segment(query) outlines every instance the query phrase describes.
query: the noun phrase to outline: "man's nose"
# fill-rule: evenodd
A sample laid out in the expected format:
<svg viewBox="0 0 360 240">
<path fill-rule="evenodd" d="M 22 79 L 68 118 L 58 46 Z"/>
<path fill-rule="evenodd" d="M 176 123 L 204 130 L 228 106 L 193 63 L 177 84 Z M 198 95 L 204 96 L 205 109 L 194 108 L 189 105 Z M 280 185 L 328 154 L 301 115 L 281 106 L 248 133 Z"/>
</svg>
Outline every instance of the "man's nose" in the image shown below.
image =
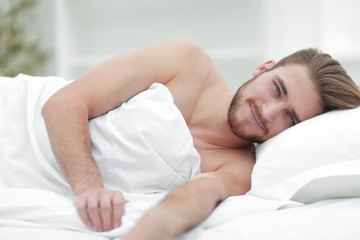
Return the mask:
<svg viewBox="0 0 360 240">
<path fill-rule="evenodd" d="M 276 118 L 276 117 L 280 115 L 284 108 L 284 103 L 272 101 L 270 102 L 264 103 L 262 106 L 262 115 L 265 121 L 269 123 L 273 122 Z"/>
</svg>

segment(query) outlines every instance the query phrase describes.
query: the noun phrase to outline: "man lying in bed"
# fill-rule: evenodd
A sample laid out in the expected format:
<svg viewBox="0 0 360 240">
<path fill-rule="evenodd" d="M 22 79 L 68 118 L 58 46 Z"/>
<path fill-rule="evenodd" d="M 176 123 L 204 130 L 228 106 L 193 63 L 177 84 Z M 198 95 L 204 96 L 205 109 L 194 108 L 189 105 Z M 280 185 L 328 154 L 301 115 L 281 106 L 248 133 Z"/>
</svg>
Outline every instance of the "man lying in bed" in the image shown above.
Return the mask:
<svg viewBox="0 0 360 240">
<path fill-rule="evenodd" d="M 91 147 L 88 126 L 88 121 L 117 107 L 148 88 L 154 81 L 163 84 L 171 91 L 175 104 L 182 114 L 192 135 L 194 144 L 201 157 L 201 174 L 182 186 L 172 190 L 161 203 L 148 212 L 144 216 L 124 239 L 168 239 L 197 225 L 211 213 L 220 201 L 229 196 L 245 194 L 251 187 L 251 174 L 255 161 L 253 143 L 262 142 L 300 122 L 330 110 L 338 108 L 354 108 L 360 104 L 360 94 L 357 87 L 339 64 L 329 56 L 312 49 L 300 51 L 280 61 L 275 65 L 274 61 L 267 62 L 258 67 L 253 74 L 254 78 L 246 83 L 235 94 L 230 90 L 215 64 L 197 44 L 189 40 L 173 40 L 117 56 L 101 64 L 86 74 L 60 90 L 49 99 L 42 110 L 53 152 L 73 190 L 77 197 L 75 202 L 79 215 L 86 224 L 100 231 L 106 231 L 120 225 L 125 201 L 120 192 L 104 189 L 101 177 L 91 155 Z"/>
</svg>

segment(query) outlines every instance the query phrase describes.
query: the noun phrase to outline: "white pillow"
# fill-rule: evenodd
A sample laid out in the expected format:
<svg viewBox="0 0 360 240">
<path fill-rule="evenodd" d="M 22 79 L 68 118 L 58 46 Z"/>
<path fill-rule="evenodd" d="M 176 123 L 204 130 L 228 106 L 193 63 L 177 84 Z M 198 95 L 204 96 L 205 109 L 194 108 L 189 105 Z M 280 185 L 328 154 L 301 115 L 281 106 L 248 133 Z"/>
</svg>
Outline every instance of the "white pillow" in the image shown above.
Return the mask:
<svg viewBox="0 0 360 240">
<path fill-rule="evenodd" d="M 258 145 L 256 152 L 256 157 L 257 161 L 254 168 L 252 176 L 252 187 L 248 194 L 268 199 L 285 200 L 290 199 L 306 203 L 325 199 L 347 197 L 360 197 L 360 106 L 359 108 L 348 110 L 338 110 L 327 113 L 301 123 L 285 131 L 262 144 Z"/>
</svg>

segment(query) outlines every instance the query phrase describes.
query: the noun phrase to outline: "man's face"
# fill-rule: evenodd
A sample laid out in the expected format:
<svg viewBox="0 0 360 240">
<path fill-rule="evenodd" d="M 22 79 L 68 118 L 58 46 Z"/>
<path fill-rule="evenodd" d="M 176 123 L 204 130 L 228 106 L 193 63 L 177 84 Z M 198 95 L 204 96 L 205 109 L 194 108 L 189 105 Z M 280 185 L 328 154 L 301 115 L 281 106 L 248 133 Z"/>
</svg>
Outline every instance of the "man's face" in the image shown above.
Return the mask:
<svg viewBox="0 0 360 240">
<path fill-rule="evenodd" d="M 300 122 L 323 113 L 321 101 L 314 84 L 310 77 L 308 70 L 305 66 L 294 64 L 276 68 L 259 74 L 242 86 L 237 92 L 234 97 L 228 112 L 228 120 L 230 127 L 234 134 L 246 140 L 260 143 L 274 136 L 288 128 Z"/>
</svg>

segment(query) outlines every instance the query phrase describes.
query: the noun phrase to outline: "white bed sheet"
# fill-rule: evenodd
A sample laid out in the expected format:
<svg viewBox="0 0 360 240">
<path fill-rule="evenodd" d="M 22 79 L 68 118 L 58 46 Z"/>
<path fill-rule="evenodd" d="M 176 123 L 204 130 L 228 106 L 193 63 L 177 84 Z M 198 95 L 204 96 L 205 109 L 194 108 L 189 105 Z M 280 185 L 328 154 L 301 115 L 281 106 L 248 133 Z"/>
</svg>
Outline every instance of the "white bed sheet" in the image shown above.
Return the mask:
<svg viewBox="0 0 360 240">
<path fill-rule="evenodd" d="M 234 239 L 249 240 L 289 240 L 317 240 L 321 239 L 332 240 L 337 240 L 341 239 L 352 240 L 360 239 L 360 198 L 351 198 L 347 199 L 337 199 L 325 200 L 300 207 L 269 211 L 263 211 L 243 216 L 240 215 L 220 225 L 209 228 L 204 228 L 202 232 L 192 239 L 205 240 L 225 239 L 230 240 Z"/>
<path fill-rule="evenodd" d="M 177 240 L 233 239 L 252 240 L 268 239 L 272 240 L 305 239 L 325 239 L 329 240 L 342 239 L 352 240 L 360 239 L 360 198 L 350 198 L 325 200 L 310 204 L 306 204 L 290 201 L 268 200 L 246 194 L 245 196 L 231 197 L 224 201 L 202 224 L 190 231 L 177 237 Z M 95 232 L 83 225 L 77 214 L 71 200 L 59 195 L 45 190 L 31 189 L 0 189 L 1 198 L 0 203 L 0 239 L 64 239 L 92 239 L 96 240 L 119 239 L 132 227 L 145 211 L 161 200 L 166 194 L 124 194 L 129 201 L 126 206 L 123 224 L 120 228 L 104 233 Z"/>
<path fill-rule="evenodd" d="M 26 240 L 30 239 L 43 240 L 50 240 L 48 239 L 57 240 L 62 240 L 66 239 L 73 240 L 108 240 L 108 238 L 99 236 L 91 235 L 85 233 L 67 230 L 62 229 L 38 227 L 8 227 L 0 227 L 0 236 L 2 240 Z"/>
<path fill-rule="evenodd" d="M 164 197 L 166 193 L 148 194 L 124 194 L 125 199 L 129 201 L 126 205 L 125 214 L 122 220 L 122 226 L 111 231 L 105 232 L 97 232 L 85 226 L 77 214 L 72 200 L 61 195 L 46 190 L 36 189 L 0 189 L 0 228 L 5 229 L 7 235 L 14 229 L 14 234 L 20 237 L 22 232 L 32 232 L 26 229 L 37 229 L 34 233 L 36 234 L 45 229 L 44 236 L 48 236 L 52 228 L 56 232 L 63 231 L 65 235 L 73 232 L 96 237 L 96 236 L 108 239 L 115 239 L 125 234 L 137 221 L 142 215 L 146 211 Z M 0 230 L 0 239 L 2 239 L 4 233 Z M 61 239 L 54 235 L 54 239 Z"/>
</svg>

